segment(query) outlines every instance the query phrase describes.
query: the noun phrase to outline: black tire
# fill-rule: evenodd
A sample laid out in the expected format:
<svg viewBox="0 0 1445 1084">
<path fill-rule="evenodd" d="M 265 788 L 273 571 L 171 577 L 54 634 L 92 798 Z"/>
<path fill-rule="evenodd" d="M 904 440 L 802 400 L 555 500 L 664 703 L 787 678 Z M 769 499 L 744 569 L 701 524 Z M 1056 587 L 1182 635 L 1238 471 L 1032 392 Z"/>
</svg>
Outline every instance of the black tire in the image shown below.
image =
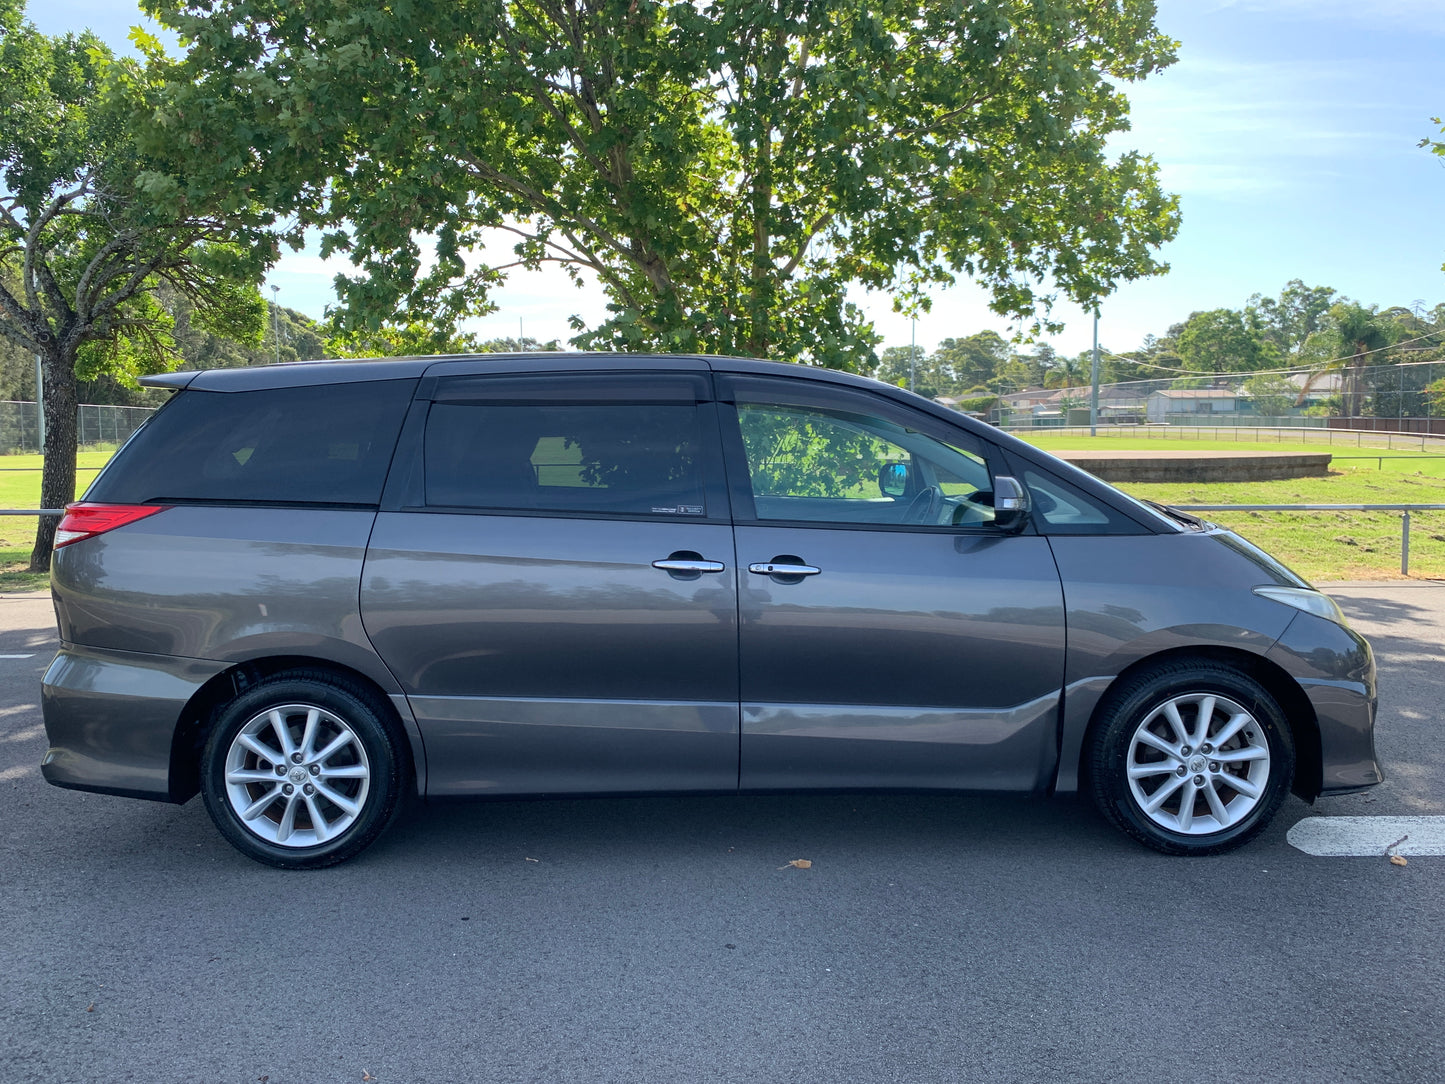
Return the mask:
<svg viewBox="0 0 1445 1084">
<path fill-rule="evenodd" d="M 1294 741 L 1280 705 L 1256 679 L 1227 665 L 1203 660 L 1179 660 L 1131 677 L 1109 692 L 1092 735 L 1086 765 L 1088 787 L 1104 816 L 1123 832 L 1155 850 L 1172 855 L 1210 855 L 1234 849 L 1258 834 L 1273 817 L 1289 790 L 1295 767 Z M 1208 710 L 1203 742 L 1198 742 L 1200 717 Z"/>
<path fill-rule="evenodd" d="M 287 869 L 321 868 L 344 861 L 369 846 L 393 820 L 405 789 L 406 745 L 388 705 L 374 692 L 337 674 L 311 670 L 286 672 L 262 680 L 219 711 L 202 753 L 200 780 L 204 803 L 217 828 L 238 850 L 261 863 Z"/>
</svg>

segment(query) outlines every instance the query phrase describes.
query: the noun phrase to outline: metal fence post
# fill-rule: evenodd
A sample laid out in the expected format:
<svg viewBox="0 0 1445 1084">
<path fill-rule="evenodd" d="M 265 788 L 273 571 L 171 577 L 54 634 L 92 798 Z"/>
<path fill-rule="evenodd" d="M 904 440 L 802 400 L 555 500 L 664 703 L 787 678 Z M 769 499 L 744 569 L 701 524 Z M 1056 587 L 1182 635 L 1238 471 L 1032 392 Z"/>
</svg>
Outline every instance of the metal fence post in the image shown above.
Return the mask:
<svg viewBox="0 0 1445 1084">
<path fill-rule="evenodd" d="M 1401 575 L 1408 575 L 1411 513 L 1407 510 L 1402 513 L 1402 538 L 1401 561 Z"/>
</svg>

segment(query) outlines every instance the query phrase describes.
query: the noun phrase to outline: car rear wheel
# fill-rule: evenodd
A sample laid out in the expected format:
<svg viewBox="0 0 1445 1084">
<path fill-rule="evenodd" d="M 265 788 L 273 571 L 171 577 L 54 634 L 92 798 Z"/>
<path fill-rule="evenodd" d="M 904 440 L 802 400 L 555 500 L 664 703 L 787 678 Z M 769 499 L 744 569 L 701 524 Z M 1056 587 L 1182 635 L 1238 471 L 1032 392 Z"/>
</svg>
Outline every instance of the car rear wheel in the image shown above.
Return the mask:
<svg viewBox="0 0 1445 1084">
<path fill-rule="evenodd" d="M 1091 751 L 1089 774 L 1091 792 L 1104 815 L 1124 832 L 1156 850 L 1171 854 L 1214 854 L 1237 847 L 1264 829 L 1290 789 L 1295 760 L 1293 741 L 1280 705 L 1256 679 L 1221 664 L 1180 662 L 1132 678 L 1110 695 Z"/>
<path fill-rule="evenodd" d="M 346 860 L 370 844 L 394 817 L 401 792 L 402 742 L 385 706 L 371 693 L 335 675 L 316 672 L 291 672 L 264 679 L 222 710 L 205 745 L 201 775 L 203 799 L 215 824 L 233 845 L 257 861 L 283 868 L 318 868 Z"/>
</svg>

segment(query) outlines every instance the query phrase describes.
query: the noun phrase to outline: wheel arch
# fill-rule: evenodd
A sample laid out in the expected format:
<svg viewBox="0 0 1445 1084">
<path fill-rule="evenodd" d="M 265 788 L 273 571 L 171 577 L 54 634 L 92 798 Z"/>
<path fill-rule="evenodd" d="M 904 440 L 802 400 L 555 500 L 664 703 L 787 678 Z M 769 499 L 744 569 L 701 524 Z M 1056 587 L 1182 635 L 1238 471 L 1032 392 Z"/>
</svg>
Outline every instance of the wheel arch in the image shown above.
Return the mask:
<svg viewBox="0 0 1445 1084">
<path fill-rule="evenodd" d="M 1087 790 L 1088 750 L 1097 736 L 1112 702 L 1114 691 L 1139 674 L 1168 665 L 1194 661 L 1223 665 L 1241 671 L 1260 683 L 1278 703 L 1288 723 L 1295 746 L 1295 770 L 1290 789 L 1305 801 L 1313 802 L 1320 792 L 1322 784 L 1322 753 L 1318 720 L 1313 707 L 1300 685 L 1282 667 L 1253 652 L 1218 646 L 1190 646 L 1162 651 L 1137 660 L 1112 679 L 1094 704 L 1081 740 L 1070 752 L 1077 771 L 1077 789 Z"/>
<path fill-rule="evenodd" d="M 407 738 L 403 752 L 409 759 L 410 776 L 418 794 L 425 793 L 425 750 L 417 726 L 403 698 L 390 695 L 374 680 L 362 672 L 327 659 L 298 654 L 270 656 L 240 662 L 210 678 L 193 693 L 178 719 L 172 740 L 169 774 L 170 800 L 178 803 L 187 801 L 199 792 L 202 749 L 219 711 L 261 680 L 290 671 L 321 671 L 341 677 L 371 692 Z"/>
</svg>

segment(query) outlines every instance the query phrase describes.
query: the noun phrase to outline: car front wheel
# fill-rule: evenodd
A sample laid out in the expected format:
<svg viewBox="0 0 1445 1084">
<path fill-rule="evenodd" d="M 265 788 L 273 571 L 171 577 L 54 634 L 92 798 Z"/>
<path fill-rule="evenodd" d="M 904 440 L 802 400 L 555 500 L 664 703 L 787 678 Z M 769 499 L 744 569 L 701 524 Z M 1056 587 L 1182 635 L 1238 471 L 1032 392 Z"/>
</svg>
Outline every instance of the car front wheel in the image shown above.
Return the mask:
<svg viewBox="0 0 1445 1084">
<path fill-rule="evenodd" d="M 1110 695 L 1091 753 L 1089 777 L 1094 798 L 1107 819 L 1132 837 L 1161 852 L 1172 854 L 1214 854 L 1237 847 L 1264 829 L 1288 792 L 1295 765 L 1294 744 L 1282 710 L 1267 690 L 1251 676 L 1218 663 L 1174 663 L 1130 679 Z"/>
<path fill-rule="evenodd" d="M 317 868 L 343 861 L 369 845 L 393 818 L 401 792 L 402 745 L 385 708 L 373 695 L 333 674 L 292 672 L 262 680 L 221 711 L 203 752 L 202 793 L 208 811 L 222 834 L 243 853 L 263 863 L 284 868 Z"/>
</svg>

